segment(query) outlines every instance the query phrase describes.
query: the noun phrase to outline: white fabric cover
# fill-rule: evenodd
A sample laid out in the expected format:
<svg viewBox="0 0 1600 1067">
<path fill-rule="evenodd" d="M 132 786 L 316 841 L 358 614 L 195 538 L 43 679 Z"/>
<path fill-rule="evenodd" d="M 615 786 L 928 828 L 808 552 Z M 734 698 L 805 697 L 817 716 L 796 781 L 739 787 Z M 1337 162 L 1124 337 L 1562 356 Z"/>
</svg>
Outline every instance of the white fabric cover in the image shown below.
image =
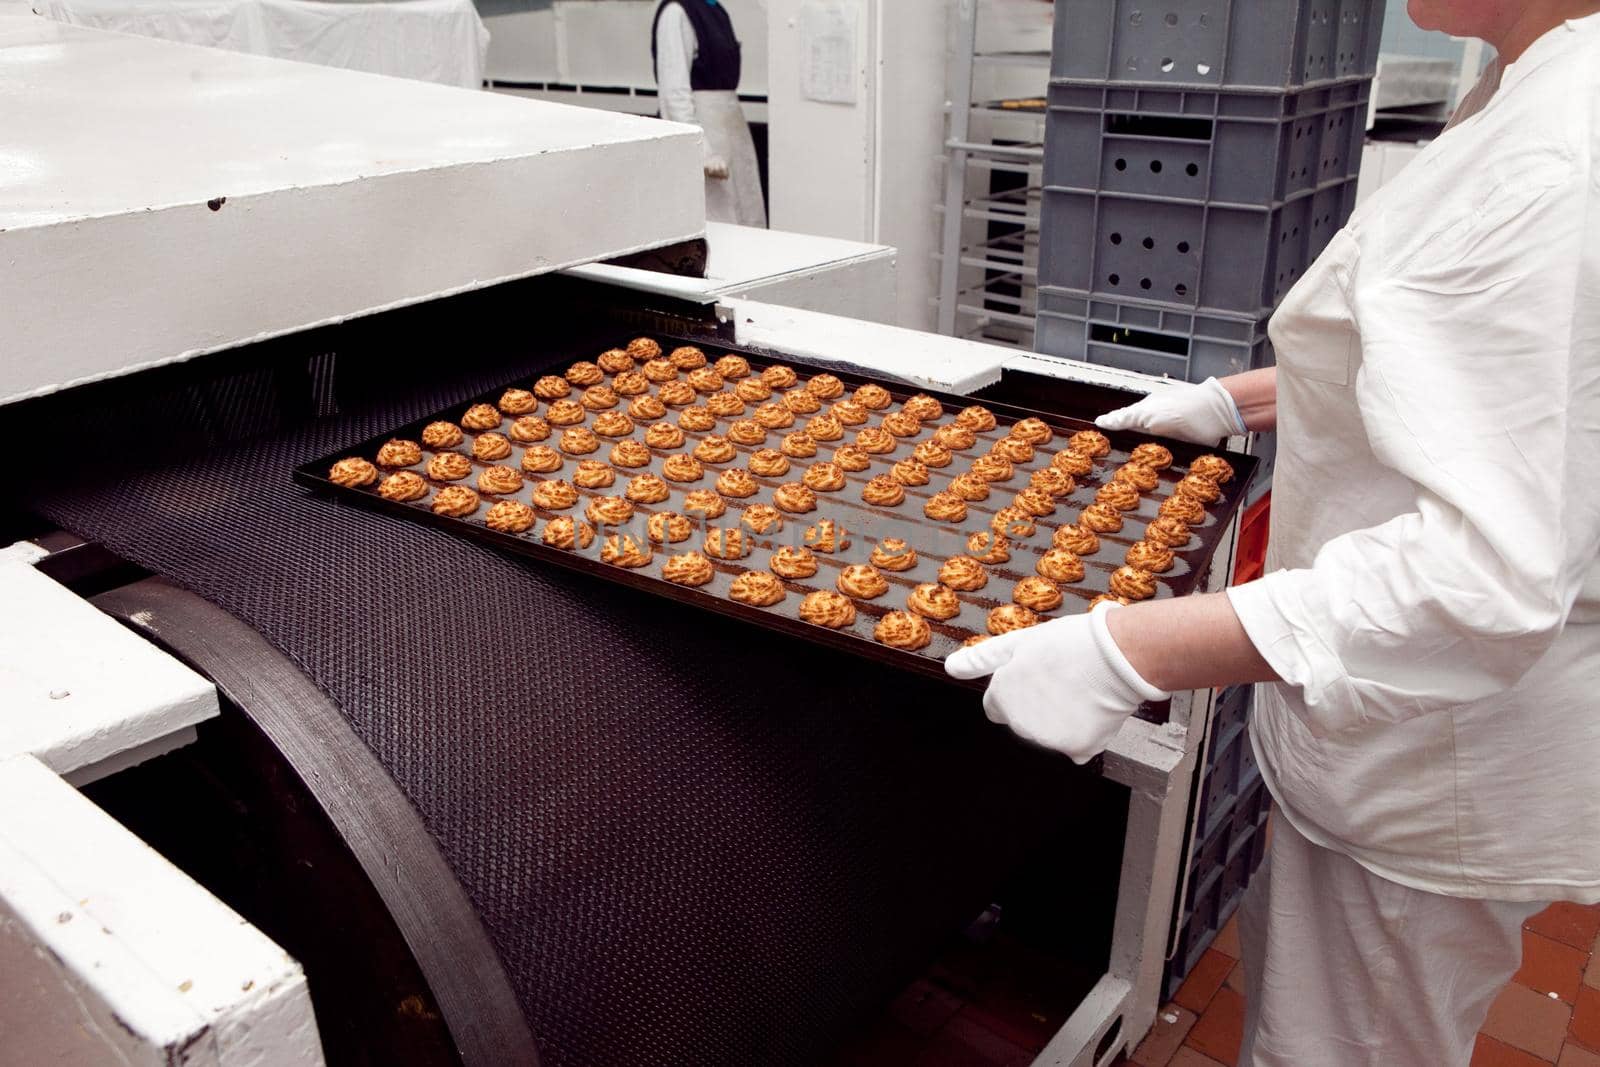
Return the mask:
<svg viewBox="0 0 1600 1067">
<path fill-rule="evenodd" d="M 1250 731 L 1263 771 L 1283 813 L 1305 836 L 1398 883 L 1438 893 L 1506 900 L 1600 900 L 1600 571 L 1600 153 L 1600 21 L 1600 14 L 1558 26 L 1505 69 L 1498 92 L 1425 149 L 1403 173 L 1364 204 L 1285 300 L 1269 326 L 1278 356 L 1278 456 L 1267 576 L 1229 592 L 1246 632 L 1285 683 L 1261 687 Z"/>
<path fill-rule="evenodd" d="M 38 0 L 39 14 L 64 23 L 260 55 L 471 88 L 482 86 L 489 36 L 471 0 L 390 0 L 386 2 L 324 2 L 320 0 Z"/>
</svg>

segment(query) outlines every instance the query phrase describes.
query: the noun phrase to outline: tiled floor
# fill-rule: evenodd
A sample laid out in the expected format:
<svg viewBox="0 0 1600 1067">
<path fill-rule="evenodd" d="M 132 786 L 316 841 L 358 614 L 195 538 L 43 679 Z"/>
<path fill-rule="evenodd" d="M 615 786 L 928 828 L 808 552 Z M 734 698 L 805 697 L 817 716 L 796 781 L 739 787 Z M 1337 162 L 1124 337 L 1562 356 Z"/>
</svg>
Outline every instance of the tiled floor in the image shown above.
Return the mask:
<svg viewBox="0 0 1600 1067">
<path fill-rule="evenodd" d="M 1524 965 L 1494 1004 L 1476 1045 L 1471 1067 L 1600 1067 L 1600 907 L 1556 904 L 1524 925 Z M 1141 1067 L 1234 1067 L 1242 1034 L 1244 996 L 1235 919 L 1228 924 L 1168 1005 L 1159 1013 L 1154 1030 L 1123 1064 Z M 991 1061 L 974 1059 L 975 1066 Z"/>
</svg>

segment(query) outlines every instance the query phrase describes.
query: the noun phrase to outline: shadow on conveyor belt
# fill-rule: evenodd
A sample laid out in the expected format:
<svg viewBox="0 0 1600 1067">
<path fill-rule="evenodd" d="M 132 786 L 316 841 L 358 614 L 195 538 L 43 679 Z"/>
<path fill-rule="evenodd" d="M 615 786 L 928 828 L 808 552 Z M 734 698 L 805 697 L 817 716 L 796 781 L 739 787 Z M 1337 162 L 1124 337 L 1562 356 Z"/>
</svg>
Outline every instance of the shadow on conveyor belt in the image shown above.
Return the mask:
<svg viewBox="0 0 1600 1067">
<path fill-rule="evenodd" d="M 1047 849 L 1060 869 L 1032 905 L 1033 929 L 1096 974 L 1106 961 L 1127 793 L 986 723 L 975 694 L 564 572 L 540 568 L 433 529 L 311 496 L 288 480 L 294 465 L 523 375 L 563 354 L 587 357 L 660 319 L 633 308 L 587 305 L 592 289 L 539 279 L 376 316 L 19 406 L 8 417 L 41 440 L 81 434 L 85 449 L 22 485 L 23 523 L 43 517 L 207 598 L 260 632 L 326 692 L 411 802 L 480 915 L 548 1065 L 809 1064 L 824 1062 Z M 311 986 L 350 979 L 325 975 L 289 922 L 269 931 L 308 962 Z M 305 861 L 289 838 L 261 835 L 287 865 Z M 233 895 L 248 918 L 261 904 L 244 891 Z M 431 1061 L 421 1041 L 397 1061 Z M 244 818 L 270 818 L 270 805 L 255 804 Z M 359 1025 L 394 1026 L 381 1012 Z"/>
</svg>

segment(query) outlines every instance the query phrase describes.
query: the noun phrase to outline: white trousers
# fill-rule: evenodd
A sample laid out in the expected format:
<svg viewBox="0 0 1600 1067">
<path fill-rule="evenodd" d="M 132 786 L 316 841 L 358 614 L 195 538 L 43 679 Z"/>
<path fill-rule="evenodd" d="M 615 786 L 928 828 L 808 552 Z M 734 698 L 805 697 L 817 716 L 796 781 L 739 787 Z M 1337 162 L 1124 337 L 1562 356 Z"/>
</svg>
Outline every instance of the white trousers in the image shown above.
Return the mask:
<svg viewBox="0 0 1600 1067">
<path fill-rule="evenodd" d="M 1240 1067 L 1468 1067 L 1476 1036 L 1494 999 L 1520 965 L 1522 923 L 1545 905 L 1452 898 L 1409 888 L 1374 875 L 1348 857 L 1307 841 L 1279 812 L 1274 818 L 1269 858 L 1252 880 L 1241 906 L 1239 925 L 1249 999 Z"/>
</svg>

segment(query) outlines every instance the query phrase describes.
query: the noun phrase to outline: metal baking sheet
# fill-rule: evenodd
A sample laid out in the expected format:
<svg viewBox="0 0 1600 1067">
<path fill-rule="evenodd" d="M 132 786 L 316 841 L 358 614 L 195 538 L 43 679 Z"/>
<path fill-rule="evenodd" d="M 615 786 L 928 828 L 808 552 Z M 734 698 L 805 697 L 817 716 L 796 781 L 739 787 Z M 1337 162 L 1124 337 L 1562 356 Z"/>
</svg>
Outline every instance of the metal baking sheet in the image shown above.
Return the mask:
<svg viewBox="0 0 1600 1067">
<path fill-rule="evenodd" d="M 687 588 L 661 578 L 662 563 L 675 554 L 701 548 L 705 527 L 738 527 L 744 507 L 773 503 L 773 491 L 784 482 L 799 481 L 808 464 L 826 460 L 864 426 L 846 426 L 843 440 L 819 443 L 816 457 L 791 460 L 791 471 L 779 478 L 754 477 L 760 491 L 746 499 L 725 498 L 729 509 L 722 518 L 707 521 L 684 543 L 657 546 L 650 565 L 633 570 L 600 561 L 604 533 L 622 529 L 642 540 L 648 515 L 661 511 L 684 513 L 683 496 L 692 489 L 713 489 L 720 470 L 747 466 L 752 451 L 777 446 L 783 434 L 800 429 L 811 414 L 799 414 L 794 426 L 770 431 L 765 445 L 738 446 L 734 461 L 705 465 L 705 477 L 690 485 L 668 481 L 672 494 L 662 504 L 635 504 L 635 518 L 630 526 L 603 528 L 588 550 L 553 549 L 539 540 L 547 521 L 561 514 L 581 518 L 590 497 L 623 495 L 629 477 L 647 472 L 661 476 L 664 459 L 675 453 L 689 454 L 700 440 L 752 412 L 718 419 L 712 431 L 684 431 L 685 444 L 671 451 L 653 449 L 648 467 L 618 468 L 616 484 L 606 489 L 580 489 L 577 506 L 557 512 L 538 508 L 531 499 L 532 484 L 544 476 L 570 480 L 579 459 L 605 459 L 616 438 L 601 437 L 601 450 L 586 456 L 563 456 L 562 470 L 546 475 L 528 475 L 520 491 L 503 498 L 480 491 L 483 503 L 471 516 L 456 518 L 434 514 L 429 503 L 441 484 L 431 482 L 429 495 L 415 502 L 386 501 L 373 486 L 347 489 L 328 480 L 329 467 L 339 459 L 356 455 L 372 461 L 383 442 L 395 437 L 420 442 L 422 428 L 437 419 L 459 424 L 464 411 L 476 403 L 495 405 L 505 387 L 531 388 L 535 375 L 305 464 L 294 472 L 295 481 L 314 489 L 441 527 L 538 559 L 915 671 L 945 678 L 941 661 L 972 635 L 986 633 L 988 611 L 1009 601 L 1013 584 L 1033 573 L 1057 526 L 1072 523 L 1136 445 L 1152 438 L 1108 433 L 1113 449 L 1048 516 L 1037 519 L 1037 533 L 1025 539 L 1011 538 L 1011 560 L 985 567 L 990 579 L 984 589 L 958 593 L 962 611 L 948 622 L 929 621 L 934 640 L 916 652 L 890 648 L 873 639 L 874 625 L 888 612 L 904 608 L 914 586 L 937 580 L 939 568 L 951 555 L 965 554 L 968 535 L 989 528 L 990 520 L 1078 430 L 1094 428 L 1087 422 L 1005 404 L 985 403 L 998 422 L 945 468 L 929 468 L 930 484 L 907 488 L 904 502 L 892 508 L 863 503 L 860 488 L 875 475 L 884 474 L 973 400 L 934 392 L 945 412 L 887 454 L 872 455 L 869 469 L 847 473 L 843 490 L 816 493 L 817 509 L 802 515 L 785 514 L 782 529 L 754 539 L 755 549 L 741 561 L 712 560 L 716 573 L 708 585 Z M 1240 505 L 1256 464 L 1253 457 L 1162 439 L 1175 461 L 1116 533 L 1100 534 L 1100 550 L 1084 558 L 1085 579 L 1061 586 L 1065 601 L 1045 618 L 1084 611 L 1092 597 L 1107 591 L 1108 579 L 1196 456 L 1209 452 L 1225 455 L 1236 471 L 1187 547 L 1175 550 L 1175 566 L 1157 578 L 1157 597 L 1184 596 L 1198 589 L 1210 560 Z M 992 484 L 989 500 L 969 503 L 965 522 L 951 525 L 923 517 L 922 504 L 1009 432 L 1010 425 L 1027 417 L 1041 418 L 1055 430 L 1054 440 L 1036 447 L 1034 459 L 1016 464 L 1013 479 Z M 891 587 L 881 598 L 855 601 L 856 619 L 851 626 L 834 630 L 799 619 L 800 599 L 818 589 L 832 590 L 843 567 L 868 561 L 874 546 L 883 538 L 901 538 L 915 548 L 919 562 L 907 572 L 881 571 Z M 787 596 L 773 607 L 755 607 L 728 599 L 729 585 L 745 569 L 766 570 L 771 553 L 784 544 L 807 544 L 807 530 L 827 518 L 845 541 L 833 554 L 818 552 L 819 572 L 809 580 L 784 580 Z M 887 409 L 868 413 L 873 427 L 918 391 L 902 385 L 723 343 L 653 333 L 666 354 L 679 344 L 696 344 L 713 364 L 723 354 L 745 355 L 755 375 L 776 362 L 795 368 L 801 386 L 819 372 L 835 374 L 847 387 L 842 400 L 863 384 L 881 384 L 895 400 Z M 497 499 L 517 499 L 533 508 L 538 520 L 526 534 L 491 531 L 483 519 Z M 487 465 L 520 466 L 524 446 L 514 441 L 511 456 L 491 464 L 472 457 L 473 431 L 465 431 L 464 441 L 453 449 L 469 457 L 474 472 L 456 484 L 477 488 L 477 475 Z M 562 375 L 573 362 L 598 358 L 598 351 L 554 355 L 542 373 Z M 423 461 L 411 469 L 423 475 L 434 450 L 423 447 Z M 637 419 L 632 439 L 642 441 L 649 422 Z M 663 421 L 676 423 L 682 407 L 669 407 Z M 562 428 L 553 426 L 550 439 L 537 443 L 555 447 Z M 630 397 L 623 397 L 614 411 L 626 411 Z M 598 412 L 588 412 L 582 426 L 590 426 Z M 541 400 L 535 414 L 545 414 L 550 404 Z M 618 331 L 617 348 L 632 339 Z M 513 417 L 503 417 L 500 432 L 507 430 Z"/>
</svg>

